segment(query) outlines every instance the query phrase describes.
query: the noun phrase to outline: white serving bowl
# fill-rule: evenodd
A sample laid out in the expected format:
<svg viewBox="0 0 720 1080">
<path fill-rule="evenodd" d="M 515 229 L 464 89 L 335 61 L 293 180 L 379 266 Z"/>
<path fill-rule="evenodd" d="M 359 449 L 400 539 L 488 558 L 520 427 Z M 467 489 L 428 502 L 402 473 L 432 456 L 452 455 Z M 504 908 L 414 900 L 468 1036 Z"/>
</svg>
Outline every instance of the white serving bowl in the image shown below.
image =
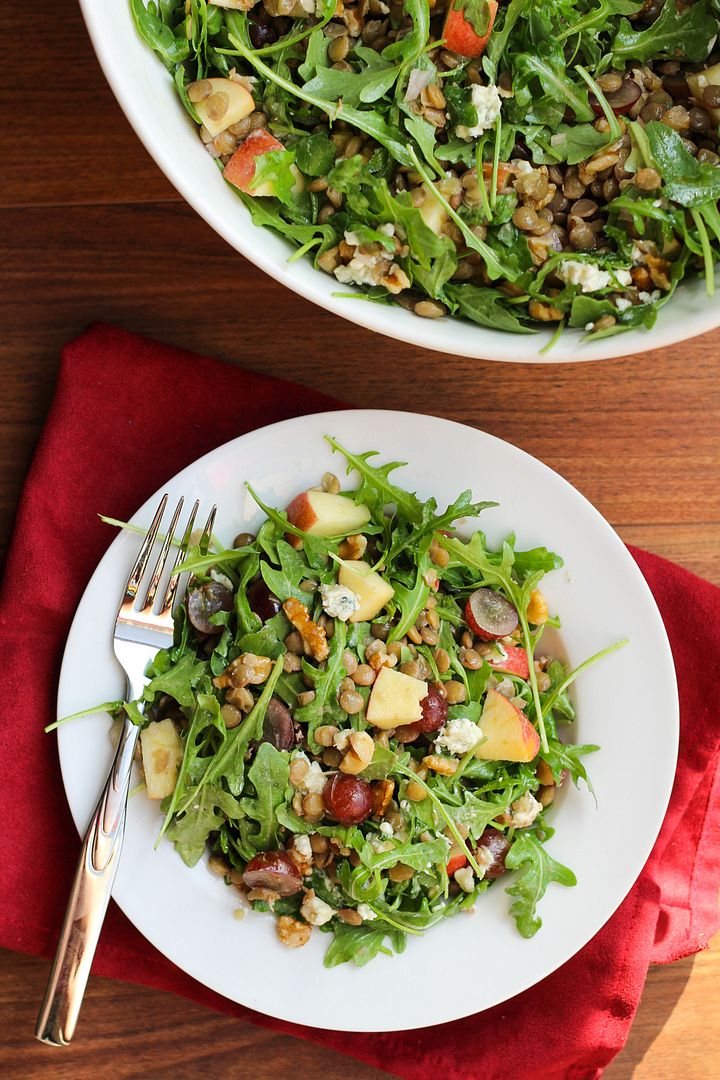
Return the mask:
<svg viewBox="0 0 720 1080">
<path fill-rule="evenodd" d="M 708 299 L 702 279 L 680 287 L 675 297 L 662 310 L 652 331 L 637 330 L 582 345 L 577 332 L 566 332 L 545 357 L 540 352 L 549 339 L 550 331 L 526 336 L 494 331 L 455 319 L 423 320 L 402 309 L 335 295 L 342 287 L 329 275 L 315 270 L 308 259 L 287 263 L 295 247 L 269 230 L 254 226 L 242 201 L 223 180 L 214 162 L 203 148 L 194 125 L 184 110 L 166 68 L 135 31 L 128 0 L 79 0 L 98 59 L 119 104 L 149 153 L 183 197 L 222 237 L 251 262 L 297 294 L 349 320 L 400 341 L 454 355 L 505 361 L 544 363 L 597 360 L 653 350 L 703 333 L 720 326 L 720 304 Z"/>
</svg>

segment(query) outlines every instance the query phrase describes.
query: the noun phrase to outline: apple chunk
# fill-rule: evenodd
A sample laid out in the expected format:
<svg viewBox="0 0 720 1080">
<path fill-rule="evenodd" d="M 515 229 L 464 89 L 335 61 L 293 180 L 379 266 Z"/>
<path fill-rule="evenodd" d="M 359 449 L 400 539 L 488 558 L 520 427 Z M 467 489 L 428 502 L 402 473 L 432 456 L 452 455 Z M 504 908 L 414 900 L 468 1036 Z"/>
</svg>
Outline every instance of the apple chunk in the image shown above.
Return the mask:
<svg viewBox="0 0 720 1080">
<path fill-rule="evenodd" d="M 380 671 L 373 686 L 366 712 L 368 722 L 378 728 L 388 729 L 415 723 L 421 719 L 421 702 L 428 694 L 427 683 L 384 666 Z"/>
<path fill-rule="evenodd" d="M 341 495 L 310 489 L 296 496 L 287 507 L 286 511 L 289 522 L 303 531 L 318 537 L 346 536 L 362 529 L 371 518 L 370 510 L 364 505 L 354 503 L 351 499 Z"/>
<path fill-rule="evenodd" d="M 360 600 L 359 606 L 348 620 L 353 623 L 371 620 L 384 608 L 394 595 L 394 589 L 380 574 L 373 570 L 367 562 L 359 561 L 342 561 L 338 577 L 338 582 L 352 591 Z"/>
<path fill-rule="evenodd" d="M 171 794 L 175 787 L 178 771 L 183 755 L 183 746 L 182 741 L 172 720 L 168 718 L 161 721 L 153 722 L 142 730 L 140 736 L 143 766 L 145 775 L 147 794 L 150 799 L 161 799 Z"/>
<path fill-rule="evenodd" d="M 487 655 L 487 662 L 493 669 L 503 673 L 516 675 L 525 680 L 529 679 L 529 664 L 526 650 L 519 646 L 504 646 L 505 656 L 501 657 L 496 654 Z"/>
<path fill-rule="evenodd" d="M 246 88 L 239 83 L 227 78 L 212 78 L 207 80 L 211 87 L 211 94 L 204 100 L 195 102 L 193 106 L 198 117 L 209 133 L 214 137 L 230 126 L 244 119 L 254 111 L 255 107 L 253 97 Z M 213 107 L 216 104 L 225 104 L 225 109 L 217 120 L 213 118 L 215 114 Z"/>
<path fill-rule="evenodd" d="M 488 691 L 480 723 L 485 740 L 475 751 L 475 757 L 484 760 L 500 760 L 516 762 L 529 762 L 536 756 L 540 747 L 540 740 L 537 732 L 525 715 L 510 701 L 496 690 L 492 689 Z"/>
</svg>

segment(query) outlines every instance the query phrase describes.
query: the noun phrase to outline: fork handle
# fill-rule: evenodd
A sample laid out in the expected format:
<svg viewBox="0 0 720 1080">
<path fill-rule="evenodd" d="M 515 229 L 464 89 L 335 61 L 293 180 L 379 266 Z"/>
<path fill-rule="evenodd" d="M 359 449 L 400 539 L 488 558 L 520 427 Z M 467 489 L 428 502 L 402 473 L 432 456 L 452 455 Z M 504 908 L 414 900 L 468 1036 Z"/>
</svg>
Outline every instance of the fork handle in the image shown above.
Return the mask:
<svg viewBox="0 0 720 1080">
<path fill-rule="evenodd" d="M 46 1044 L 58 1046 L 67 1045 L 73 1037 L 91 966 L 104 920 L 116 874 L 124 836 L 128 793 L 139 728 L 126 717 L 108 778 L 86 833 L 51 973 L 35 1029 L 35 1037 Z"/>
</svg>

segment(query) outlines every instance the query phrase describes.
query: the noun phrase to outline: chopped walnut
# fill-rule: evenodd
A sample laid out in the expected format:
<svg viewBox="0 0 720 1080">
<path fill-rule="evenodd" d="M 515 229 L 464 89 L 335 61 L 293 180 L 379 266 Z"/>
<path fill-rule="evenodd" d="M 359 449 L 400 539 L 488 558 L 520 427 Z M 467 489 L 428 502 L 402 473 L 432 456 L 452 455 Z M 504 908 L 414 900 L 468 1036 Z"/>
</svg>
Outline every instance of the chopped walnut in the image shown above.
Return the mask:
<svg viewBox="0 0 720 1080">
<path fill-rule="evenodd" d="M 387 779 L 382 779 L 371 785 L 373 796 L 373 815 L 376 817 L 383 817 L 388 807 L 388 805 L 393 795 L 395 786 L 394 781 Z"/>
<path fill-rule="evenodd" d="M 310 619 L 307 607 L 295 598 L 291 596 L 283 605 L 283 609 L 290 622 L 300 634 L 312 657 L 319 662 L 327 659 L 329 652 L 326 633 L 324 629 Z"/>
<path fill-rule="evenodd" d="M 261 901 L 267 903 L 272 911 L 276 901 L 280 898 L 280 894 L 273 890 L 260 887 L 249 890 L 247 894 L 248 900 L 252 902 L 257 901 Z"/>
<path fill-rule="evenodd" d="M 285 915 L 278 919 L 276 928 L 279 939 L 285 945 L 291 948 L 296 948 L 301 947 L 306 944 L 310 937 L 312 931 L 310 926 L 306 923 L 295 919 L 290 916 Z"/>
<path fill-rule="evenodd" d="M 339 557 L 348 561 L 356 561 L 361 560 L 366 551 L 368 542 L 366 537 L 361 534 L 354 534 L 349 536 L 339 545 L 338 552 Z"/>
<path fill-rule="evenodd" d="M 222 673 L 213 680 L 213 684 L 220 689 L 231 687 L 238 688 L 243 688 L 249 685 L 257 685 L 266 681 L 272 671 L 272 662 L 268 657 L 258 656 L 252 653 L 245 653 L 238 657 L 229 664 Z"/>
</svg>

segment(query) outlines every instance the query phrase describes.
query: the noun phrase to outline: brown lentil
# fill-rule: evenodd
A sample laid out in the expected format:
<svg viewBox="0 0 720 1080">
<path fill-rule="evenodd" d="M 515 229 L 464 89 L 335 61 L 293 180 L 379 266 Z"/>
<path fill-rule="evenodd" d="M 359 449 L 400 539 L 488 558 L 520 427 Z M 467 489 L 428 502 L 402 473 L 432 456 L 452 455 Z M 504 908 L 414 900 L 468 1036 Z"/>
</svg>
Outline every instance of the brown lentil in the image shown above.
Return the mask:
<svg viewBox="0 0 720 1080">
<path fill-rule="evenodd" d="M 661 186 L 661 175 L 653 168 L 641 168 L 635 175 L 635 184 L 642 190 L 655 190 Z"/>
<path fill-rule="evenodd" d="M 193 103 L 198 103 L 207 100 L 212 94 L 212 85 L 209 80 L 202 80 L 189 84 L 187 88 L 188 99 Z"/>
<path fill-rule="evenodd" d="M 373 668 L 366 664 L 360 664 L 351 677 L 355 685 L 368 686 L 372 685 L 375 681 L 376 673 Z"/>
<path fill-rule="evenodd" d="M 319 821 L 324 815 L 324 802 L 321 794 L 315 793 L 310 793 L 303 798 L 303 815 L 309 821 Z"/>
<path fill-rule="evenodd" d="M 342 693 L 339 700 L 340 707 L 349 715 L 355 715 L 362 711 L 364 704 L 364 700 L 361 695 L 354 691 Z"/>
<path fill-rule="evenodd" d="M 706 108 L 715 109 L 720 108 L 720 85 L 708 85 L 702 89 L 702 100 L 703 104 Z"/>
<path fill-rule="evenodd" d="M 446 673 L 450 667 L 450 657 L 448 652 L 442 648 L 437 648 L 434 653 L 434 660 L 439 673 L 442 674 Z"/>
<path fill-rule="evenodd" d="M 444 305 L 432 300 L 423 300 L 415 304 L 414 309 L 415 314 L 421 317 L 426 318 L 435 319 L 440 318 L 447 314 L 447 310 Z"/>
<path fill-rule="evenodd" d="M 216 122 L 221 120 L 225 115 L 229 107 L 229 95 L 223 91 L 219 91 L 210 95 L 206 102 L 206 111 L 208 119 Z"/>
<path fill-rule="evenodd" d="M 467 694 L 464 683 L 458 680 L 450 680 L 444 684 L 445 690 L 446 699 L 449 705 L 462 704 L 466 699 Z"/>
<path fill-rule="evenodd" d="M 234 705 L 226 703 L 221 707 L 220 712 L 223 720 L 227 729 L 231 729 L 236 727 L 242 722 L 243 716 L 241 710 Z"/>
<path fill-rule="evenodd" d="M 330 768 L 337 768 L 343 758 L 340 751 L 333 747 L 330 747 L 323 752 L 322 757 L 323 763 Z"/>
<path fill-rule="evenodd" d="M 414 876 L 414 870 L 410 867 L 402 863 L 397 863 L 396 865 L 388 869 L 388 876 L 390 880 L 397 883 L 409 880 Z"/>
</svg>

